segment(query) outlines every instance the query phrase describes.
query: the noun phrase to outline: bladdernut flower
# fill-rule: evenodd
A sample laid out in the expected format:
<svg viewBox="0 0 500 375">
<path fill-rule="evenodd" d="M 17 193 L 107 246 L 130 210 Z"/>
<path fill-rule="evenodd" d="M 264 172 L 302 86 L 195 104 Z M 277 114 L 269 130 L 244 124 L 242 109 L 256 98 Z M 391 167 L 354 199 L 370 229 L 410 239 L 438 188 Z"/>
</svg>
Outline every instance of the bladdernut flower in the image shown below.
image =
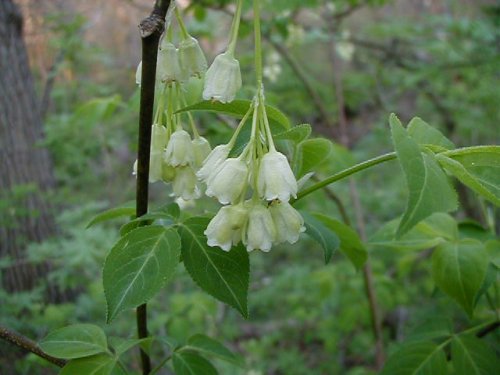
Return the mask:
<svg viewBox="0 0 500 375">
<path fill-rule="evenodd" d="M 183 72 L 185 77 L 196 77 L 201 78 L 206 71 L 208 66 L 206 58 L 197 40 L 190 36 L 189 37 L 179 42 L 179 60 L 181 69 Z"/>
<path fill-rule="evenodd" d="M 208 70 L 207 70 L 205 78 L 205 84 L 203 94 L 203 98 L 206 100 L 216 100 L 225 103 L 231 102 L 235 98 L 236 94 L 242 85 L 241 73 L 239 63 L 228 51 L 217 56 Z"/>
<path fill-rule="evenodd" d="M 178 82 L 179 83 L 184 81 L 184 76 L 183 76 L 179 61 L 179 56 L 177 48 L 172 43 L 167 41 L 164 39 L 158 52 L 157 69 L 158 69 L 157 76 L 159 80 L 167 84 L 174 82 Z"/>
<path fill-rule="evenodd" d="M 203 164 L 204 161 L 211 152 L 211 147 L 209 142 L 203 137 L 199 137 L 192 140 L 193 153 L 194 157 L 194 165 L 196 168 L 200 168 Z"/>
<path fill-rule="evenodd" d="M 180 166 L 186 166 L 194 161 L 193 149 L 189 133 L 184 130 L 180 129 L 173 132 L 171 136 L 166 148 L 164 157 L 167 164 L 175 167 Z"/>
<path fill-rule="evenodd" d="M 217 198 L 221 204 L 235 203 L 240 197 L 242 195 L 248 180 L 248 167 L 240 158 L 230 158 L 225 160 L 209 178 L 207 182 L 207 186 L 206 195 Z"/>
<path fill-rule="evenodd" d="M 277 200 L 272 202 L 268 208 L 274 223 L 276 230 L 276 243 L 288 242 L 292 244 L 298 241 L 300 233 L 305 232 L 304 220 L 298 211 L 293 208 L 288 202 L 282 202 Z"/>
<path fill-rule="evenodd" d="M 226 251 L 229 251 L 233 245 L 237 245 L 241 240 L 243 227 L 245 226 L 248 216 L 248 212 L 242 203 L 235 205 L 231 205 L 222 207 L 213 219 L 209 223 L 204 233 L 207 237 L 207 244 L 210 246 L 217 246 Z"/>
<path fill-rule="evenodd" d="M 271 249 L 273 243 L 276 239 L 276 228 L 269 210 L 259 202 L 250 202 L 248 212 L 248 221 L 243 230 L 242 237 L 243 242 L 246 246 L 248 252 L 257 249 L 267 252 Z"/>
<path fill-rule="evenodd" d="M 269 201 L 276 199 L 285 202 L 289 201 L 290 196 L 296 197 L 298 188 L 296 179 L 291 169 L 288 161 L 285 155 L 275 150 L 271 150 L 262 157 L 260 164 L 258 178 L 258 191 L 259 195 Z"/>
<path fill-rule="evenodd" d="M 165 127 L 157 124 L 153 124 L 152 131 L 150 153 L 149 178 L 149 182 L 152 183 L 162 180 L 163 153 L 165 149 L 167 142 L 167 131 Z M 137 173 L 137 161 L 135 161 L 133 168 L 133 174 L 136 175 Z"/>
<path fill-rule="evenodd" d="M 231 149 L 231 148 L 228 144 L 224 144 L 215 147 L 206 158 L 203 162 L 203 165 L 197 173 L 199 179 L 206 182 L 209 178 L 227 158 Z"/>
<path fill-rule="evenodd" d="M 197 186 L 197 181 L 195 173 L 191 166 L 181 166 L 176 168 L 175 169 L 175 176 L 172 183 L 173 194 L 177 197 L 181 197 L 185 200 L 197 199 L 201 195 Z"/>
</svg>

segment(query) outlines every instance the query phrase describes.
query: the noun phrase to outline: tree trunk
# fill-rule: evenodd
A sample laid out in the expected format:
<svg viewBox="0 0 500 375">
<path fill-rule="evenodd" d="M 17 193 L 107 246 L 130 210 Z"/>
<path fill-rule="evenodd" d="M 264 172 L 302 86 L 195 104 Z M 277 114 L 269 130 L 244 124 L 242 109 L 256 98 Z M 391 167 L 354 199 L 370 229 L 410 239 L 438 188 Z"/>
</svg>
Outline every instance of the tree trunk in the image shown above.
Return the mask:
<svg viewBox="0 0 500 375">
<path fill-rule="evenodd" d="M 0 0 L 0 258 L 8 257 L 13 265 L 2 271 L 2 287 L 10 292 L 31 289 L 40 277 L 49 271 L 49 264 L 31 264 L 25 261 L 25 248 L 27 243 L 42 241 L 56 233 L 56 226 L 50 205 L 46 198 L 47 193 L 54 185 L 53 169 L 48 152 L 39 145 L 43 137 L 41 117 L 23 38 L 23 19 L 18 7 L 10 0 Z M 56 290 L 49 290 L 49 299 L 53 301 L 58 299 Z"/>
</svg>

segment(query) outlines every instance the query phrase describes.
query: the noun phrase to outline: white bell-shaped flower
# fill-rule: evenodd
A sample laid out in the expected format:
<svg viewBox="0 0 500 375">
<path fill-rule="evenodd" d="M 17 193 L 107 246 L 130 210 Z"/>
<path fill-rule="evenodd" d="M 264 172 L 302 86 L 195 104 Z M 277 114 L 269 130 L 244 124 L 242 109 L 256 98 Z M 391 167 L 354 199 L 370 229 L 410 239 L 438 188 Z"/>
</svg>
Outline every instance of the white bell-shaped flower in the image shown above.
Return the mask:
<svg viewBox="0 0 500 375">
<path fill-rule="evenodd" d="M 168 84 L 174 82 L 183 82 L 184 78 L 182 72 L 179 61 L 179 56 L 178 51 L 174 44 L 170 43 L 164 39 L 158 52 L 157 69 L 157 78 L 163 82 Z"/>
<path fill-rule="evenodd" d="M 207 139 L 203 137 L 199 137 L 192 140 L 193 153 L 194 157 L 194 165 L 196 168 L 200 168 L 203 164 L 204 161 L 211 152 L 211 148 L 210 144 Z"/>
<path fill-rule="evenodd" d="M 262 157 L 260 164 L 258 178 L 258 191 L 259 195 L 267 200 L 271 200 L 278 199 L 285 202 L 289 201 L 290 196 L 296 197 L 298 188 L 296 179 L 291 169 L 288 161 L 285 155 L 275 150 L 271 150 Z"/>
<path fill-rule="evenodd" d="M 152 131 L 150 153 L 149 178 L 149 182 L 152 183 L 162 180 L 163 153 L 167 143 L 167 131 L 165 127 L 161 125 L 155 124 L 152 127 Z M 137 173 L 137 161 L 135 161 L 133 169 L 133 174 L 136 175 Z"/>
<path fill-rule="evenodd" d="M 207 244 L 210 246 L 217 246 L 228 252 L 233 245 L 237 245 L 241 241 L 243 228 L 247 222 L 248 212 L 242 203 L 235 205 L 231 205 L 222 207 L 213 219 L 209 223 L 204 233 L 207 237 Z"/>
<path fill-rule="evenodd" d="M 282 202 L 277 200 L 272 202 L 269 208 L 276 230 L 276 243 L 288 242 L 292 244 L 298 241 L 300 233 L 305 232 L 304 220 L 298 211 L 293 208 L 288 202 Z"/>
<path fill-rule="evenodd" d="M 180 129 L 174 132 L 171 136 L 166 148 L 164 157 L 167 164 L 175 167 L 188 165 L 194 161 L 193 147 L 189 133 L 184 130 Z"/>
<path fill-rule="evenodd" d="M 173 194 L 177 197 L 184 198 L 182 199 L 186 200 L 196 199 L 200 197 L 200 193 L 197 185 L 197 181 L 195 173 L 192 167 L 188 166 L 183 166 L 175 168 L 175 176 L 172 182 Z"/>
<path fill-rule="evenodd" d="M 227 204 L 236 202 L 242 194 L 248 179 L 248 168 L 246 164 L 238 158 L 228 158 L 219 167 L 210 177 L 207 182 L 207 186 L 206 195 L 217 198 L 221 204 Z"/>
<path fill-rule="evenodd" d="M 167 128 L 162 125 L 157 124 L 153 124 L 152 128 L 151 139 L 151 151 L 154 152 L 159 151 L 157 152 L 162 152 L 164 151 L 168 141 L 167 134 Z"/>
<path fill-rule="evenodd" d="M 242 235 L 243 242 L 246 246 L 248 252 L 257 249 L 267 252 L 271 249 L 273 243 L 276 239 L 276 228 L 269 210 L 265 206 L 260 203 L 251 202 L 249 206 L 248 217 L 248 221 L 243 231 L 243 237 Z"/>
<path fill-rule="evenodd" d="M 203 165 L 197 173 L 198 178 L 203 181 L 207 181 L 209 178 L 227 158 L 231 149 L 231 147 L 227 144 L 216 146 L 210 153 L 203 162 Z"/>
<path fill-rule="evenodd" d="M 207 61 L 205 56 L 197 40 L 190 36 L 189 37 L 179 42 L 179 49 L 178 47 L 179 55 L 180 67 L 184 74 L 187 78 L 194 76 L 200 78 L 204 75 L 207 70 Z"/>
<path fill-rule="evenodd" d="M 239 63 L 233 56 L 232 54 L 226 52 L 217 56 L 208 70 L 207 70 L 205 78 L 205 84 L 203 94 L 203 98 L 206 100 L 216 100 L 225 103 L 231 102 L 235 98 L 236 94 L 242 85 L 241 73 Z"/>
</svg>

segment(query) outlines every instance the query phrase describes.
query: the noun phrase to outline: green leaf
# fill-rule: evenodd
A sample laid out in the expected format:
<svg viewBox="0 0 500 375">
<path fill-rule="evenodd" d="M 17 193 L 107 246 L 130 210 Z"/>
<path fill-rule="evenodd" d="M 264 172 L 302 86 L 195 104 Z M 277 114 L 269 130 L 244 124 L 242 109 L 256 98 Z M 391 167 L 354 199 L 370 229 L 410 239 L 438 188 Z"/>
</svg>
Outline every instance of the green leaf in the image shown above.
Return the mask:
<svg viewBox="0 0 500 375">
<path fill-rule="evenodd" d="M 443 243 L 437 247 L 432 256 L 432 272 L 434 281 L 438 287 L 460 304 L 469 315 L 472 315 L 476 295 L 479 291 L 485 278 L 489 262 L 488 255 L 482 243 L 476 240 L 468 239 L 459 241 Z"/>
<path fill-rule="evenodd" d="M 413 341 L 413 342 L 422 341 L 426 341 L 440 339 L 444 339 L 450 337 L 452 333 L 452 326 L 449 318 L 443 317 L 434 317 L 424 323 L 419 325 L 409 333 L 406 342 Z"/>
<path fill-rule="evenodd" d="M 200 353 L 200 354 L 213 355 L 223 360 L 242 366 L 243 360 L 241 357 L 233 353 L 222 344 L 219 342 L 205 335 L 201 334 L 197 334 L 192 336 L 188 339 L 187 345 L 182 348 L 184 350 L 194 350 Z"/>
<path fill-rule="evenodd" d="M 105 211 L 97 215 L 87 224 L 86 228 L 89 228 L 94 225 L 103 222 L 111 220 L 117 218 L 126 216 L 130 217 L 135 215 L 136 211 L 135 207 L 117 207 Z"/>
<path fill-rule="evenodd" d="M 483 296 L 493 284 L 497 279 L 498 272 L 498 268 L 491 262 L 490 261 L 487 268 L 485 277 L 481 286 L 476 294 L 474 301 L 474 307 L 476 306 L 481 296 Z M 485 245 L 485 251 L 487 252 L 488 250 Z"/>
<path fill-rule="evenodd" d="M 472 335 L 458 335 L 453 338 L 451 345 L 451 357 L 453 366 L 457 375 L 489 375 L 496 374 L 500 368 L 500 361 L 495 353 L 486 343 Z"/>
<path fill-rule="evenodd" d="M 53 331 L 47 335 L 44 339 L 39 342 L 40 348 L 48 354 L 52 356 L 64 359 L 70 359 L 84 357 L 102 353 L 107 351 L 107 340 L 105 335 L 100 327 L 90 324 L 76 324 Z"/>
<path fill-rule="evenodd" d="M 470 161 L 470 156 L 468 159 L 468 168 L 459 161 L 443 155 L 437 155 L 437 159 L 441 166 L 465 185 L 497 206 L 500 206 L 500 155 L 497 155 L 497 160 L 492 158 L 490 165 L 477 166 L 474 161 Z"/>
<path fill-rule="evenodd" d="M 319 220 L 335 233 L 340 238 L 340 250 L 353 264 L 358 271 L 363 266 L 367 259 L 367 251 L 363 243 L 356 232 L 349 226 L 337 220 L 322 214 L 313 214 L 313 216 Z"/>
<path fill-rule="evenodd" d="M 59 374 L 62 375 L 110 375 L 112 372 L 116 364 L 116 359 L 108 354 L 100 354 L 84 358 L 80 358 L 72 360 L 65 365 Z"/>
<path fill-rule="evenodd" d="M 296 143 L 298 143 L 306 139 L 310 136 L 312 130 L 310 124 L 302 124 L 294 127 L 284 132 L 274 135 L 274 140 L 290 140 Z"/>
<path fill-rule="evenodd" d="M 421 145 L 427 145 L 438 146 L 438 150 L 447 150 L 454 149 L 455 145 L 437 129 L 431 126 L 418 117 L 414 117 L 409 123 L 407 128 L 408 134 L 414 141 Z"/>
<path fill-rule="evenodd" d="M 236 309 L 246 318 L 248 317 L 247 299 L 249 283 L 249 275 L 250 269 L 248 252 L 241 246 L 233 247 L 228 253 L 217 247 L 211 247 L 207 245 L 207 240 L 204 234 L 210 219 L 205 217 L 192 217 L 180 225 L 179 231 L 182 243 L 182 257 L 187 271 L 198 286 L 211 295 L 221 301 L 228 304 Z"/>
<path fill-rule="evenodd" d="M 207 111 L 221 113 L 235 117 L 242 118 L 249 110 L 251 102 L 250 100 L 234 100 L 230 103 L 223 103 L 216 101 L 202 101 L 178 110 L 176 113 L 180 113 L 188 111 Z M 269 121 L 279 124 L 286 129 L 290 129 L 290 123 L 287 117 L 278 109 L 274 107 L 266 105 L 266 111 Z"/>
<path fill-rule="evenodd" d="M 138 345 L 142 345 L 141 346 L 150 344 L 154 339 L 151 337 L 139 339 L 131 339 L 133 338 L 126 339 L 118 337 L 110 337 L 110 344 L 114 350 L 117 356 L 120 356 L 132 348 Z"/>
<path fill-rule="evenodd" d="M 175 352 L 173 355 L 173 364 L 174 370 L 176 375 L 217 375 L 218 373 L 214 366 L 210 362 L 204 358 L 194 353 L 186 352 Z"/>
<path fill-rule="evenodd" d="M 457 198 L 456 193 L 450 184 L 446 175 L 435 160 L 432 154 L 421 153 L 419 146 L 407 133 L 396 116 L 393 113 L 390 118 L 391 130 L 395 149 L 400 163 L 405 175 L 409 192 L 409 196 L 407 206 L 400 223 L 397 233 L 398 237 L 407 232 L 419 222 L 435 212 L 447 212 L 456 209 L 457 205 Z"/>
<path fill-rule="evenodd" d="M 380 375 L 447 375 L 446 357 L 442 349 L 432 342 L 414 342 L 406 345 L 392 355 L 387 361 Z"/>
<path fill-rule="evenodd" d="M 301 210 L 300 213 L 304 219 L 305 222 L 306 232 L 308 235 L 320 244 L 324 251 L 325 265 L 329 262 L 334 252 L 339 248 L 340 244 L 340 240 L 336 233 L 332 230 L 325 224 L 317 218 L 307 212 Z"/>
<path fill-rule="evenodd" d="M 332 144 L 329 140 L 321 138 L 316 138 L 312 139 L 308 139 L 301 142 L 297 145 L 294 161 L 294 167 L 297 177 L 301 177 L 308 172 L 314 170 L 320 165 L 327 161 L 328 158 L 332 152 L 333 148 Z"/>
<path fill-rule="evenodd" d="M 174 229 L 155 225 L 137 228 L 133 230 L 119 240 L 107 257 L 104 265 L 103 276 L 104 291 L 107 303 L 107 318 L 108 322 L 115 318 L 117 314 L 126 309 L 136 307 L 146 302 L 156 294 L 171 278 L 179 261 L 180 253 L 180 238 Z"/>
<path fill-rule="evenodd" d="M 383 225 L 371 238 L 369 244 L 371 246 L 396 250 L 415 251 L 433 248 L 444 241 L 458 239 L 458 234 L 457 223 L 454 218 L 447 214 L 441 213 L 434 213 L 426 219 L 420 222 L 414 227 L 406 233 L 397 239 L 395 239 L 400 220 L 393 220 Z"/>
</svg>

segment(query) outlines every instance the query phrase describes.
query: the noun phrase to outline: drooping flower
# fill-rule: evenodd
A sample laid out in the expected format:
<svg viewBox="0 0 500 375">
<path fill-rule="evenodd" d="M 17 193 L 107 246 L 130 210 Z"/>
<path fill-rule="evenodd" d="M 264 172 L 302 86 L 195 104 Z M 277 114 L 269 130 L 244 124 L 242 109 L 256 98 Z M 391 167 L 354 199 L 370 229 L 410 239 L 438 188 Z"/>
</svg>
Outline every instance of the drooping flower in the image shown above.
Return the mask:
<svg viewBox="0 0 500 375">
<path fill-rule="evenodd" d="M 152 131 L 150 153 L 149 178 L 149 182 L 152 183 L 162 180 L 163 153 L 167 143 L 167 131 L 165 127 L 161 125 L 157 124 L 153 124 Z M 137 161 L 135 161 L 133 169 L 133 174 L 136 175 L 137 173 Z"/>
<path fill-rule="evenodd" d="M 243 231 L 243 242 L 246 246 L 248 252 L 257 249 L 267 252 L 270 250 L 273 243 L 276 239 L 276 228 L 269 210 L 265 206 L 258 202 L 249 202 L 248 221 Z"/>
<path fill-rule="evenodd" d="M 211 152 L 211 147 L 209 142 L 203 137 L 199 137 L 192 140 L 193 153 L 194 157 L 194 165 L 196 168 L 200 168 L 203 164 L 204 161 Z"/>
<path fill-rule="evenodd" d="M 269 208 L 276 230 L 276 243 L 281 243 L 287 241 L 292 244 L 298 241 L 300 233 L 305 232 L 304 220 L 298 211 L 293 208 L 288 202 L 283 202 L 276 200 L 270 204 Z"/>
<path fill-rule="evenodd" d="M 203 181 L 207 181 L 208 179 L 228 157 L 231 147 L 227 144 L 223 144 L 225 145 L 220 145 L 215 147 L 206 158 L 203 162 L 203 165 L 197 173 L 198 178 Z"/>
<path fill-rule="evenodd" d="M 184 130 L 180 129 L 174 132 L 171 136 L 166 148 L 165 153 L 165 159 L 166 163 L 174 167 L 187 165 L 193 162 L 194 158 L 192 145 L 191 140 L 189 133 Z"/>
<path fill-rule="evenodd" d="M 260 165 L 258 179 L 258 192 L 260 196 L 270 201 L 276 199 L 286 202 L 290 200 L 290 196 L 296 197 L 298 188 L 296 179 L 285 156 L 281 153 L 275 150 L 271 150 L 263 156 Z"/>
<path fill-rule="evenodd" d="M 191 166 L 181 166 L 176 168 L 175 169 L 175 176 L 172 182 L 173 193 L 176 197 L 180 197 L 186 200 L 197 199 L 201 195 L 197 186 L 197 181 L 195 173 Z"/>
<path fill-rule="evenodd" d="M 161 44 L 160 48 L 158 52 L 158 56 L 157 69 L 158 69 L 157 76 L 162 82 L 166 83 L 179 82 L 183 82 L 184 79 L 180 65 L 178 51 L 174 44 L 168 41 L 164 38 Z"/>
<path fill-rule="evenodd" d="M 203 94 L 203 98 L 206 100 L 216 100 L 225 103 L 231 102 L 235 97 L 242 84 L 241 73 L 239 63 L 232 54 L 226 52 L 217 56 L 208 70 L 207 70 L 205 78 L 205 84 Z"/>
<path fill-rule="evenodd" d="M 209 223 L 204 233 L 207 237 L 207 242 L 209 246 L 217 246 L 226 251 L 230 250 L 232 245 L 237 245 L 241 240 L 243 227 L 245 226 L 247 219 L 248 212 L 242 203 L 235 205 L 231 205 L 222 207 L 213 219 Z"/>
<path fill-rule="evenodd" d="M 206 195 L 217 198 L 221 204 L 225 204 L 234 203 L 242 194 L 248 179 L 248 167 L 243 161 L 238 158 L 230 158 L 225 160 L 209 178 L 207 182 L 207 186 Z"/>
<path fill-rule="evenodd" d="M 189 37 L 179 42 L 179 56 L 180 66 L 184 74 L 187 78 L 194 76 L 195 77 L 201 78 L 203 74 L 207 71 L 207 61 L 205 56 L 197 40 L 190 36 Z"/>
</svg>

